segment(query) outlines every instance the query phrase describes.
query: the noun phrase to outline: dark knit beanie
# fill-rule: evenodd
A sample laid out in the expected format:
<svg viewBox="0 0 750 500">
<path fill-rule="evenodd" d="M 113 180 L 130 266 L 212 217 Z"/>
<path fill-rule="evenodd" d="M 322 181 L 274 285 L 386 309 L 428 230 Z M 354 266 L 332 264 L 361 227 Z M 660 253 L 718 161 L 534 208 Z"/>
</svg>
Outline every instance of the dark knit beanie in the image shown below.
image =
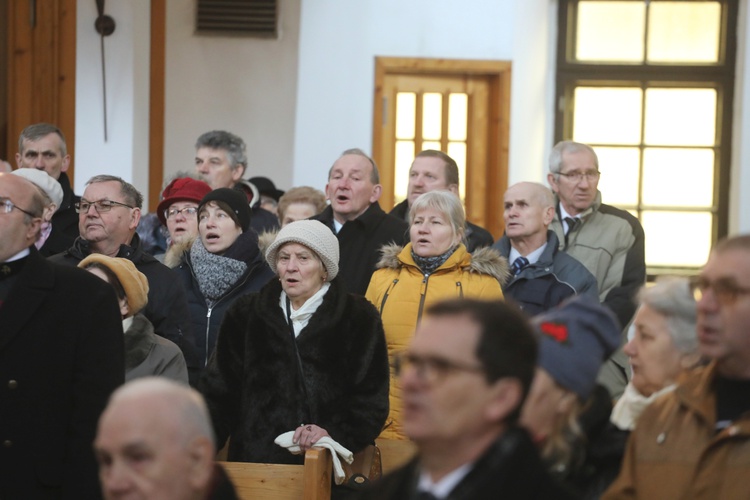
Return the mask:
<svg viewBox="0 0 750 500">
<path fill-rule="evenodd" d="M 233 217 L 244 233 L 250 227 L 251 215 L 251 210 L 248 203 L 247 197 L 240 191 L 229 188 L 220 188 L 207 193 L 200 202 L 198 209 L 199 215 L 202 208 L 210 201 L 222 202 L 228 206 L 233 213 Z"/>
<path fill-rule="evenodd" d="M 574 392 L 583 400 L 587 400 L 594 387 L 600 367 L 621 344 L 621 328 L 615 315 L 606 307 L 600 304 L 596 299 L 585 296 L 576 296 L 557 307 L 534 318 L 533 324 L 540 337 L 538 365 L 546 371 L 560 385 Z"/>
</svg>

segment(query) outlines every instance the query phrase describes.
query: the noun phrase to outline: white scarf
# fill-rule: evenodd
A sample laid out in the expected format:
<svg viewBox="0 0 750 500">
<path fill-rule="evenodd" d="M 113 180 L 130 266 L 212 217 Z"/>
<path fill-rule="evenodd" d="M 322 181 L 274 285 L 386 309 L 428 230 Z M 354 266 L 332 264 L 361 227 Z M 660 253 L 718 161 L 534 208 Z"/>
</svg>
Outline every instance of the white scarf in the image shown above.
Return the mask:
<svg viewBox="0 0 750 500">
<path fill-rule="evenodd" d="M 317 292 L 304 302 L 302 306 L 296 310 L 292 309 L 289 316 L 291 318 L 296 338 L 300 334 L 301 330 L 306 327 L 310 319 L 317 309 L 323 302 L 324 296 L 330 287 L 330 282 L 325 282 Z M 287 300 L 287 294 L 282 290 L 280 298 L 280 306 L 286 317 L 287 314 L 286 306 Z"/>
<path fill-rule="evenodd" d="M 617 402 L 611 414 L 610 421 L 621 430 L 633 430 L 639 417 L 645 408 L 656 399 L 662 395 L 674 390 L 676 384 L 669 385 L 654 393 L 647 397 L 644 396 L 629 382 L 626 387 L 623 394 Z"/>
</svg>

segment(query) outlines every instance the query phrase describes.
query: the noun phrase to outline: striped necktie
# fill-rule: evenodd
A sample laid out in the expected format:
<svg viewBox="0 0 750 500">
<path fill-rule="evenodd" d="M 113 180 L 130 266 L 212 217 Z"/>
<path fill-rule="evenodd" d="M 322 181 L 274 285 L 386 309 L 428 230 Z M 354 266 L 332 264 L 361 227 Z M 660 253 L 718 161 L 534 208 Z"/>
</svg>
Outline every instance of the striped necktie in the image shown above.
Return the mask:
<svg viewBox="0 0 750 500">
<path fill-rule="evenodd" d="M 511 270 L 514 276 L 518 276 L 523 268 L 529 265 L 529 261 L 526 257 L 520 256 L 514 260 L 511 266 Z"/>
<path fill-rule="evenodd" d="M 575 217 L 576 218 L 566 217 L 565 216 L 564 220 L 568 226 L 568 230 L 566 234 L 576 231 L 580 226 L 582 221 L 580 220 L 582 219 Z"/>
</svg>

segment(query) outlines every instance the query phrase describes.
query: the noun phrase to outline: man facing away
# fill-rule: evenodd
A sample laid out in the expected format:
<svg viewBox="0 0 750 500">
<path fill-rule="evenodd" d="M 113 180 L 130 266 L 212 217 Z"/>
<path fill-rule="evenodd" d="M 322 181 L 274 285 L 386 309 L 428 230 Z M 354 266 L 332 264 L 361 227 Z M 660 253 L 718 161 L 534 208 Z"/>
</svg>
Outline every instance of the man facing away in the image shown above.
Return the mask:
<svg viewBox="0 0 750 500">
<path fill-rule="evenodd" d="M 404 392 L 405 433 L 417 444 L 418 454 L 414 460 L 376 483 L 363 497 L 377 499 L 453 499 L 457 500 L 508 499 L 564 499 L 568 496 L 549 478 L 527 433 L 516 425 L 520 410 L 529 388 L 535 369 L 537 346 L 528 322 L 515 308 L 502 302 L 486 302 L 466 299 L 441 302 L 430 307 L 418 327 L 410 348 L 398 359 L 396 367 Z"/>
<path fill-rule="evenodd" d="M 213 190 L 224 187 L 240 190 L 247 195 L 252 210 L 251 219 L 251 228 L 259 234 L 265 231 L 273 231 L 278 230 L 279 226 L 278 218 L 270 212 L 260 207 L 261 198 L 257 188 L 243 177 L 247 169 L 246 145 L 243 139 L 229 132 L 216 130 L 202 134 L 196 141 L 195 169 L 199 179 L 207 183 Z"/>
<path fill-rule="evenodd" d="M 424 150 L 416 155 L 409 171 L 409 179 L 406 200 L 396 205 L 389 213 L 409 222 L 409 209 L 412 203 L 422 194 L 435 190 L 447 190 L 459 197 L 459 172 L 457 164 L 454 159 L 442 151 L 434 150 Z M 464 241 L 469 252 L 474 252 L 475 249 L 492 245 L 494 240 L 492 235 L 485 229 L 472 223 L 467 220 Z"/>
<path fill-rule="evenodd" d="M 408 224 L 402 219 L 385 213 L 381 208 L 378 201 L 382 193 L 377 166 L 372 159 L 359 149 L 350 149 L 343 152 L 333 165 L 329 171 L 326 194 L 330 204 L 325 210 L 312 218 L 325 224 L 337 235 L 340 246 L 340 274 L 349 291 L 364 296 L 373 272 L 380 257 L 380 249 L 384 244 L 393 243 L 404 245 L 408 240 Z"/>
<path fill-rule="evenodd" d="M 505 235 L 493 246 L 511 263 L 513 275 L 503 287 L 504 295 L 513 299 L 531 317 L 556 306 L 572 295 L 583 294 L 598 300 L 596 279 L 582 264 L 558 248 L 558 240 L 555 232 L 548 229 L 555 213 L 553 193 L 540 183 L 522 182 L 509 187 L 504 196 Z"/>
<path fill-rule="evenodd" d="M 560 244 L 560 248 L 579 261 L 596 277 L 601 302 L 614 312 L 624 327 L 629 323 L 636 310 L 635 296 L 646 279 L 644 232 L 639 220 L 627 212 L 602 203 L 598 185 L 600 174 L 597 155 L 590 146 L 572 141 L 563 141 L 554 146 L 549 159 L 548 181 L 556 196 L 556 212 L 550 228 L 557 234 Z"/>
<path fill-rule="evenodd" d="M 39 188 L 23 177 L 10 174 L 0 174 L 0 381 L 0 499 L 95 499 L 100 497 L 95 461 L 91 449 L 97 420 L 110 394 L 124 379 L 123 331 L 116 299 L 111 287 L 94 276 L 79 269 L 54 264 L 42 257 L 34 246 L 41 225 L 44 202 Z"/>
<path fill-rule="evenodd" d="M 38 123 L 26 127 L 19 136 L 18 149 L 16 156 L 16 163 L 18 168 L 32 168 L 46 172 L 49 176 L 59 182 L 63 192 L 63 200 L 51 220 L 51 230 L 39 251 L 44 256 L 53 255 L 64 251 L 71 246 L 75 238 L 79 236 L 78 229 L 78 217 L 74 205 L 79 201 L 79 197 L 74 194 L 68 177 L 66 173 L 70 165 L 70 156 L 67 152 L 66 140 L 61 130 L 56 126 L 45 123 Z"/>
<path fill-rule="evenodd" d="M 609 499 L 745 499 L 750 495 L 747 478 L 750 473 L 750 234 L 724 239 L 716 245 L 699 276 L 693 283 L 697 301 L 697 334 L 700 352 L 711 361 L 707 366 L 697 370 L 671 393 L 657 400 L 644 410 L 629 440 L 619 477 L 602 498 Z"/>
<path fill-rule="evenodd" d="M 140 238 L 135 230 L 140 219 L 143 200 L 141 193 L 131 184 L 116 176 L 98 175 L 89 180 L 77 208 L 79 212 L 79 230 L 81 235 L 67 251 L 49 258 L 54 262 L 77 266 L 84 258 L 93 253 L 103 254 L 110 257 L 121 257 L 132 261 L 138 270 L 146 276 L 149 282 L 148 303 L 143 313 L 153 324 L 155 333 L 177 344 L 183 352 L 189 369 L 195 373 L 200 365 L 196 359 L 188 309 L 185 293 L 176 276 L 170 269 L 143 250 Z"/>
<path fill-rule="evenodd" d="M 146 377 L 128 383 L 115 391 L 100 419 L 94 449 L 99 465 L 99 473 L 105 499 L 136 498 L 143 500 L 228 500 L 238 498 L 233 486 L 222 468 L 214 462 L 215 448 L 213 432 L 205 403 L 201 395 L 194 390 L 164 378 Z"/>
</svg>

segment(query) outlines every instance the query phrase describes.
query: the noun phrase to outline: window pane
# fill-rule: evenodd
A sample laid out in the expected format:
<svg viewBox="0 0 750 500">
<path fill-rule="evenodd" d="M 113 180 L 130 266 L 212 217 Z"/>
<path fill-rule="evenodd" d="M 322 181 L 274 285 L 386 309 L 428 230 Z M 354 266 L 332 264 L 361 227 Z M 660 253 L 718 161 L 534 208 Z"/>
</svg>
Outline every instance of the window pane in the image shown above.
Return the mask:
<svg viewBox="0 0 750 500">
<path fill-rule="evenodd" d="M 647 265 L 701 267 L 706 261 L 710 250 L 712 237 L 710 213 L 689 213 L 644 211 L 642 218 L 642 224 L 645 232 L 646 258 Z M 688 230 L 690 244 L 685 244 L 686 232 Z"/>
<path fill-rule="evenodd" d="M 714 156 L 713 150 L 703 149 L 677 149 L 647 148 L 644 152 L 644 168 L 643 203 L 650 206 L 697 207 L 711 208 L 713 202 Z"/>
<path fill-rule="evenodd" d="M 416 95 L 414 93 L 400 92 L 397 94 L 396 107 L 396 139 L 414 139 L 415 134 Z"/>
<path fill-rule="evenodd" d="M 466 172 L 466 151 L 467 153 L 466 143 L 462 142 L 449 142 L 447 150 L 447 154 L 455 160 L 457 164 L 459 172 L 459 193 L 461 200 L 465 200 Z"/>
<path fill-rule="evenodd" d="M 645 143 L 652 145 L 670 145 L 711 146 L 715 145 L 715 130 L 717 95 L 715 89 L 677 89 L 654 88 L 646 90 Z"/>
<path fill-rule="evenodd" d="M 399 203 L 406 198 L 407 192 L 409 174 L 409 170 L 416 154 L 414 141 L 396 141 L 395 150 L 395 184 L 394 189 L 395 203 Z"/>
<path fill-rule="evenodd" d="M 719 41 L 721 21 L 721 8 L 719 2 L 684 1 L 680 2 L 659 2 L 655 1 L 650 3 L 648 45 L 647 58 L 649 62 L 694 63 L 718 62 L 719 54 Z"/>
<path fill-rule="evenodd" d="M 425 93 L 423 96 L 423 107 L 422 138 L 425 140 L 440 140 L 442 128 L 442 95 L 439 93 Z"/>
<path fill-rule="evenodd" d="M 467 120 L 468 98 L 467 94 L 461 93 L 451 93 L 449 96 L 449 112 L 448 139 L 451 141 L 465 141 L 467 137 Z"/>
<path fill-rule="evenodd" d="M 644 2 L 622 1 L 581 1 L 578 6 L 576 59 L 582 61 L 604 61 L 637 62 L 643 61 L 644 47 L 645 13 L 645 6 Z"/>
<path fill-rule="evenodd" d="M 432 149 L 434 150 L 438 150 L 438 151 L 442 150 L 442 146 L 440 142 L 436 141 L 424 141 L 422 144 L 422 150 Z"/>
<path fill-rule="evenodd" d="M 574 95 L 573 139 L 577 141 L 592 144 L 624 144 L 631 145 L 640 143 L 641 133 L 641 108 L 642 90 L 638 88 L 584 87 L 576 87 Z"/>
<path fill-rule="evenodd" d="M 597 147 L 595 149 L 599 162 L 599 167 L 602 172 L 598 186 L 602 194 L 603 202 L 612 205 L 636 206 L 638 202 L 639 156 L 639 150 L 635 148 L 611 148 Z"/>
</svg>

